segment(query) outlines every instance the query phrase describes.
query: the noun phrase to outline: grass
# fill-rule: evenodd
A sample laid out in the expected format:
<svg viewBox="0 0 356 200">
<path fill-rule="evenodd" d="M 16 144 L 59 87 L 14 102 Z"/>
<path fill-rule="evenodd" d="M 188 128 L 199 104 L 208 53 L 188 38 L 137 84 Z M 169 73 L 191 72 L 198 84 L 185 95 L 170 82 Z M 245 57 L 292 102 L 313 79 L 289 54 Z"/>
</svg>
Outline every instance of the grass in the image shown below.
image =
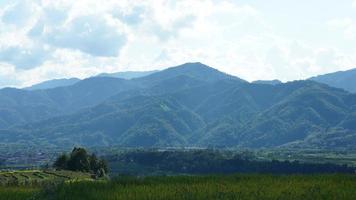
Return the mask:
<svg viewBox="0 0 356 200">
<path fill-rule="evenodd" d="M 125 177 L 117 177 L 110 181 L 87 181 L 89 174 L 63 171 L 57 173 L 53 171 L 49 172 L 39 171 L 18 171 L 12 172 L 0 173 L 0 177 L 11 179 L 23 179 L 44 179 L 49 180 L 43 184 L 32 184 L 27 180 L 26 184 L 0 186 L 0 200 L 43 200 L 47 199 L 58 200 L 132 200 L 182 200 L 189 200 L 230 199 L 275 200 L 279 199 L 284 200 L 335 200 L 352 200 L 356 199 L 356 175 L 341 175 L 337 174 L 323 175 L 228 175 L 202 176 L 179 176 Z M 63 180 L 54 184 L 50 180 L 59 180 Z"/>
<path fill-rule="evenodd" d="M 109 200 L 128 200 L 132 199 L 157 200 L 181 200 L 200 199 L 204 200 L 211 199 L 267 199 L 296 200 L 302 199 L 306 200 L 351 199 L 356 199 L 356 176 L 348 175 L 306 175 L 284 176 L 262 175 L 234 175 L 230 176 L 185 176 L 137 178 L 131 177 L 120 177 L 112 181 L 106 182 L 78 182 L 63 184 L 43 196 L 42 199 L 54 199 L 79 200 L 83 199 L 88 200 L 94 200 L 98 199 Z"/>
<path fill-rule="evenodd" d="M 0 188 L 0 200 L 28 200 L 30 199 L 41 190 L 37 187 L 27 187 L 9 186 L 3 186 L 1 187 Z"/>
</svg>

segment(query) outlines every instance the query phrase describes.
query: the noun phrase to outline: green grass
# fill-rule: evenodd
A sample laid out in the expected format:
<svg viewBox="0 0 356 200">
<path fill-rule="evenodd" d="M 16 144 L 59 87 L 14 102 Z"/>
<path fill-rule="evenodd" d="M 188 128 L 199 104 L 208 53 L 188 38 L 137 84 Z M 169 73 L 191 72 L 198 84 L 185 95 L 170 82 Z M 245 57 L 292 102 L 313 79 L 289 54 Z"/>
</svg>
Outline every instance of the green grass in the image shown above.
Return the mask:
<svg viewBox="0 0 356 200">
<path fill-rule="evenodd" d="M 0 200 L 28 200 L 30 199 L 41 190 L 37 187 L 27 187 L 9 186 L 3 186 L 1 187 L 0 188 Z"/>
<path fill-rule="evenodd" d="M 86 200 L 102 199 L 105 200 L 131 200 L 129 199 L 161 200 L 202 199 L 200 200 L 215 199 L 279 199 L 283 200 L 296 199 L 310 200 L 347 199 L 356 199 L 356 176 L 348 175 L 311 175 L 307 176 L 303 175 L 289 176 L 255 175 L 236 175 L 232 176 L 185 176 L 163 177 L 149 177 L 143 178 L 121 177 L 109 182 L 77 182 L 64 184 L 47 193 L 42 199 L 47 199 Z"/>
<path fill-rule="evenodd" d="M 230 199 L 253 199 L 258 200 L 262 199 L 298 200 L 335 200 L 352 200 L 356 199 L 356 175 L 285 175 L 281 176 L 273 175 L 228 175 L 224 176 L 220 175 L 212 176 L 156 176 L 140 178 L 134 177 L 119 177 L 109 181 L 87 181 L 85 174 L 64 171 L 57 174 L 59 177 L 70 176 L 76 176 L 78 179 L 69 179 L 56 184 L 49 182 L 43 185 L 36 185 L 0 186 L 0 200 L 45 200 L 49 199 L 58 200 L 138 200 L 188 200 L 199 199 L 203 200 Z M 24 172 L 19 171 L 13 174 L 5 173 L 0 174 L 0 176 L 11 177 L 30 178 L 28 179 L 39 177 L 33 174 L 44 173 L 42 178 L 47 179 L 52 176 L 51 173 L 37 172 L 32 171 Z"/>
</svg>

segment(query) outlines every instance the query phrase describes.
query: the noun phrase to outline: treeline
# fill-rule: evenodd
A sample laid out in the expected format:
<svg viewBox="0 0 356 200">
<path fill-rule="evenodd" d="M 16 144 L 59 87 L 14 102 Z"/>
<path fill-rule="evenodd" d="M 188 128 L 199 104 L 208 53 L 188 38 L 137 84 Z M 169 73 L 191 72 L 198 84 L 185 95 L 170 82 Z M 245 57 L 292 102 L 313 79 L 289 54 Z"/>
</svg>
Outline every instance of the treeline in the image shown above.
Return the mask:
<svg viewBox="0 0 356 200">
<path fill-rule="evenodd" d="M 356 168 L 345 165 L 340 165 L 329 163 L 322 164 L 316 163 L 305 163 L 297 161 L 260 160 L 255 158 L 249 153 L 240 153 L 226 152 L 211 150 L 174 151 L 153 151 L 137 150 L 123 153 L 118 155 L 107 157 L 113 171 L 117 173 L 127 174 L 154 173 L 160 172 L 165 173 L 183 173 L 192 174 L 231 173 L 261 173 L 284 174 L 295 174 L 299 173 L 303 174 L 318 173 L 355 173 Z"/>
<path fill-rule="evenodd" d="M 83 148 L 74 148 L 70 154 L 69 155 L 65 153 L 64 153 L 57 158 L 53 165 L 54 168 L 58 170 L 67 170 L 74 171 L 89 172 L 94 174 L 99 177 L 102 177 L 106 175 L 108 171 L 108 166 L 105 160 L 104 159 L 100 159 L 94 154 L 88 154 L 88 152 Z"/>
</svg>

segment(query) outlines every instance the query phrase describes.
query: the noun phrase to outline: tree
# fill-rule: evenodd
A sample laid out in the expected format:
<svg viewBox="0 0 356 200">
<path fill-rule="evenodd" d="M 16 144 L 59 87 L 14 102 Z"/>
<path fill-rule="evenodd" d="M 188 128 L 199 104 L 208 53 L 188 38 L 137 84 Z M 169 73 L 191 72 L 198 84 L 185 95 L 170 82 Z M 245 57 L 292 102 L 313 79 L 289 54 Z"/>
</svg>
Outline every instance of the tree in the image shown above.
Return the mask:
<svg viewBox="0 0 356 200">
<path fill-rule="evenodd" d="M 67 169 L 68 166 L 67 166 L 69 159 L 68 155 L 64 153 L 58 157 L 54 163 L 53 166 L 55 169 L 59 169 L 63 170 Z"/>
<path fill-rule="evenodd" d="M 89 159 L 87 152 L 84 148 L 74 148 L 70 155 L 70 158 L 68 162 L 68 169 L 74 171 L 76 171 L 89 172 L 90 168 L 90 164 Z"/>
<path fill-rule="evenodd" d="M 92 154 L 89 158 L 90 163 L 90 167 L 93 172 L 95 173 L 100 169 L 99 162 L 99 161 L 95 154 Z"/>
<path fill-rule="evenodd" d="M 106 161 L 107 160 L 101 159 L 100 158 L 98 165 L 99 165 L 99 169 L 102 169 L 105 173 L 106 174 L 109 172 L 108 165 Z"/>
<path fill-rule="evenodd" d="M 102 177 L 106 175 L 108 171 L 108 166 L 106 161 L 102 159 L 98 159 L 95 154 L 92 154 L 89 158 L 90 163 L 90 167 L 91 171 L 97 175 L 98 177 Z"/>
<path fill-rule="evenodd" d="M 69 157 L 67 154 L 63 154 L 59 156 L 55 162 L 54 161 L 53 167 L 57 169 L 68 170 L 75 171 L 90 172 L 96 175 L 96 177 L 102 177 L 106 175 L 108 171 L 108 166 L 107 162 L 103 159 L 98 159 L 96 155 L 94 154 L 89 155 L 87 152 L 84 148 L 74 148 L 70 154 Z"/>
</svg>

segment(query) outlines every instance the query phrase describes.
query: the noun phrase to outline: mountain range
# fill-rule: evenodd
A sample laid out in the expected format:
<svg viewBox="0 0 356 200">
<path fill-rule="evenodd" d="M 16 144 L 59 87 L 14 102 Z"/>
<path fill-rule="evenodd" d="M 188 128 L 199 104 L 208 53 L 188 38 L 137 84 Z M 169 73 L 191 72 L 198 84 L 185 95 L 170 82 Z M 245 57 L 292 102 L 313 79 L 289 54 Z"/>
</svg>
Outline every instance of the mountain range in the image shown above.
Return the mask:
<svg viewBox="0 0 356 200">
<path fill-rule="evenodd" d="M 125 79 L 102 76 L 88 78 L 68 86 L 37 90 L 28 90 L 8 88 L 0 90 L 0 144 L 15 145 L 23 144 L 37 146 L 69 147 L 74 145 L 97 146 L 146 147 L 184 147 L 191 146 L 206 147 L 210 146 L 219 147 L 274 148 L 278 147 L 293 148 L 352 149 L 356 144 L 356 94 L 311 80 L 287 82 L 288 83 L 266 82 L 250 83 L 239 78 L 219 71 L 201 63 L 187 63 L 182 65 L 130 79 Z"/>
<path fill-rule="evenodd" d="M 41 90 L 54 88 L 59 87 L 63 87 L 73 85 L 81 80 L 77 78 L 71 78 L 67 79 L 65 78 L 63 79 L 55 79 L 46 81 L 33 85 L 29 87 L 23 88 L 26 90 Z"/>
<path fill-rule="evenodd" d="M 126 71 L 122 72 L 108 73 L 102 73 L 96 76 L 103 77 L 110 77 L 117 78 L 128 79 L 138 78 L 150 75 L 151 74 L 158 72 L 160 70 L 154 70 L 150 71 Z"/>
<path fill-rule="evenodd" d="M 309 79 L 317 82 L 324 83 L 330 86 L 338 88 L 341 88 L 347 91 L 355 93 L 356 91 L 356 69 L 350 69 L 352 70 L 342 71 L 316 76 Z"/>
<path fill-rule="evenodd" d="M 28 90 L 39 90 L 50 89 L 60 87 L 70 86 L 75 84 L 81 80 L 77 78 L 64 78 L 62 79 L 55 79 L 46 81 L 33 85 L 32 86 L 23 88 L 23 89 Z M 130 79 L 143 77 L 152 74 L 156 72 L 158 72 L 158 70 L 154 70 L 150 71 L 127 71 L 123 72 L 107 73 L 101 73 L 94 77 L 105 77 L 118 78 L 125 79 L 129 80 Z"/>
</svg>

